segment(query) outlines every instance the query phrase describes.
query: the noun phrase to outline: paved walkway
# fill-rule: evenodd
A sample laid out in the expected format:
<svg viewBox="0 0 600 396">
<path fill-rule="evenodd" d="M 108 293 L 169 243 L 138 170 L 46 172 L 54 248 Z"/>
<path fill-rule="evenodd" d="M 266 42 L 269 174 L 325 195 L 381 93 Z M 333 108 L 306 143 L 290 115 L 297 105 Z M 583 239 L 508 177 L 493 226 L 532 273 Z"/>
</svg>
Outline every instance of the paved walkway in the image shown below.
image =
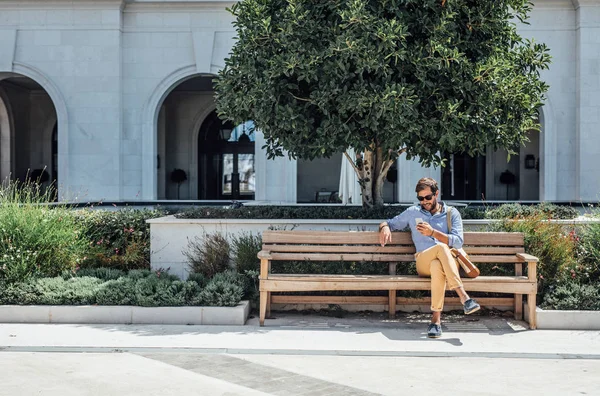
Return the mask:
<svg viewBox="0 0 600 396">
<path fill-rule="evenodd" d="M 3 378 L 0 395 L 264 395 L 394 395 L 420 393 L 491 395 L 518 394 L 600 394 L 600 331 L 571 331 L 527 330 L 525 323 L 502 318 L 446 316 L 441 340 L 428 340 L 424 332 L 428 319 L 426 315 L 402 315 L 394 321 L 377 314 L 340 318 L 285 313 L 259 327 L 256 318 L 251 318 L 246 326 L 169 326 L 0 324 L 0 372 Z"/>
</svg>

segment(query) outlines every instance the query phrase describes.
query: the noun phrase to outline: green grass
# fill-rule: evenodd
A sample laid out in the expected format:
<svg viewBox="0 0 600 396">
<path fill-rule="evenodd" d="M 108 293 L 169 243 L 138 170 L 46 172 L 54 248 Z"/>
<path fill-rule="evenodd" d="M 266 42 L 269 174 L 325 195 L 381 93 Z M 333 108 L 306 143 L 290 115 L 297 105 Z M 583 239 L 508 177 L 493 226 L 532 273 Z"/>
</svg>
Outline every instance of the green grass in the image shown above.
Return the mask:
<svg viewBox="0 0 600 396">
<path fill-rule="evenodd" d="M 0 278 L 8 282 L 22 281 L 31 277 L 42 276 L 55 276 L 66 270 L 73 270 L 84 257 L 87 242 L 82 236 L 82 232 L 70 210 L 66 205 L 50 206 L 45 203 L 51 201 L 55 192 L 54 188 L 43 189 L 34 183 L 24 183 L 16 181 L 9 181 L 4 183 L 0 189 Z"/>
</svg>

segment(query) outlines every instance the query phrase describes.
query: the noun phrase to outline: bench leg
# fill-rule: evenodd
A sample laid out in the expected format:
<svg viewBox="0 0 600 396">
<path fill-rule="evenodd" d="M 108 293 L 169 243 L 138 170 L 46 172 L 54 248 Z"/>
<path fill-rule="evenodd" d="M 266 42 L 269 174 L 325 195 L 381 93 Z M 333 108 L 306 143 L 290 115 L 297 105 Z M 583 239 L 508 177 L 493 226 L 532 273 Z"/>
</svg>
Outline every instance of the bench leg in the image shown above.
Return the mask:
<svg viewBox="0 0 600 396">
<path fill-rule="evenodd" d="M 528 294 L 528 303 L 529 325 L 530 329 L 535 329 L 537 328 L 536 307 L 536 294 Z"/>
<path fill-rule="evenodd" d="M 523 318 L 523 295 L 521 294 L 515 294 L 514 297 L 514 316 L 515 320 L 522 320 Z"/>
<path fill-rule="evenodd" d="M 389 314 L 389 318 L 391 319 L 395 318 L 396 310 L 396 290 L 389 290 L 388 310 Z"/>
<path fill-rule="evenodd" d="M 267 300 L 266 313 L 266 317 L 271 317 L 271 292 L 267 292 Z"/>
<path fill-rule="evenodd" d="M 260 326 L 264 326 L 265 319 L 266 315 L 268 295 L 268 291 L 260 291 L 260 313 L 259 322 Z"/>
</svg>

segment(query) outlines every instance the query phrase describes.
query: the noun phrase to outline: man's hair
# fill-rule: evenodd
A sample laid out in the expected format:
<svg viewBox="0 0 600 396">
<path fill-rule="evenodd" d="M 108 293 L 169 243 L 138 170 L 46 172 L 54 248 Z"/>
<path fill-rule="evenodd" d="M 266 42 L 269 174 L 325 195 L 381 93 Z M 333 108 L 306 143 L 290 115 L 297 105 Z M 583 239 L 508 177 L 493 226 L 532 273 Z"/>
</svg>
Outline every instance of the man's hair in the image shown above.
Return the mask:
<svg viewBox="0 0 600 396">
<path fill-rule="evenodd" d="M 432 193 L 434 194 L 438 191 L 438 187 L 437 183 L 434 179 L 430 178 L 421 178 L 417 183 L 415 191 L 418 193 L 423 190 L 427 188 L 430 188 Z"/>
</svg>

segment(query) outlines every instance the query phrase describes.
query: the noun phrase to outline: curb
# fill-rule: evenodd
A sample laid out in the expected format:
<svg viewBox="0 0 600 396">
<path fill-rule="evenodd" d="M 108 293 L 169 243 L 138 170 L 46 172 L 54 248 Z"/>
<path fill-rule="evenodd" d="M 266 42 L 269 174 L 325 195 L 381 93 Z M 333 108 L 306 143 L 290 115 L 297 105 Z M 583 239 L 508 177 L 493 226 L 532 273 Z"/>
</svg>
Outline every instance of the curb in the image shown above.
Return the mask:
<svg viewBox="0 0 600 396">
<path fill-rule="evenodd" d="M 0 305 L 0 323 L 52 323 L 75 324 L 157 324 L 180 325 L 244 325 L 248 317 L 250 310 L 249 301 L 242 301 L 235 307 L 214 307 L 200 306 L 166 307 L 112 306 L 60 306 L 52 305 L 48 306 L 34 305 L 25 306 L 13 305 Z"/>
</svg>

